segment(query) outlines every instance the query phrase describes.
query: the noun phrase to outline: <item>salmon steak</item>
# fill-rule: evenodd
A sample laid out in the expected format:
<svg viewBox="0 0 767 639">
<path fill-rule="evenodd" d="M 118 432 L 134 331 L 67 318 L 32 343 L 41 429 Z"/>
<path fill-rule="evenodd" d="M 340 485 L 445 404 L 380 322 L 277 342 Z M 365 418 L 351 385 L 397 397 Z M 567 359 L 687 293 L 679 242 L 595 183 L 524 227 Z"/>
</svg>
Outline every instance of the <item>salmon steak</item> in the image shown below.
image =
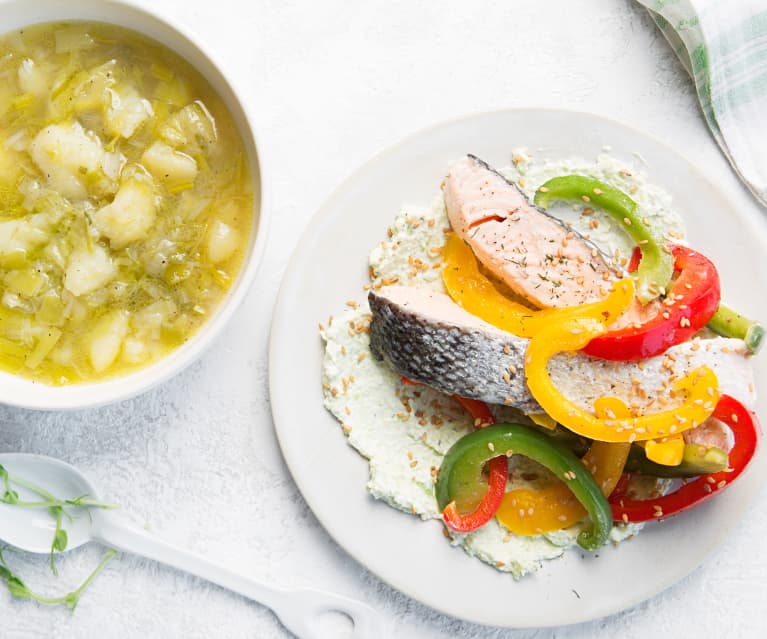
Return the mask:
<svg viewBox="0 0 767 639">
<path fill-rule="evenodd" d="M 609 284 L 618 278 L 607 257 L 599 248 L 560 220 L 534 205 L 516 185 L 479 158 L 469 155 L 451 167 L 443 189 L 449 221 L 454 231 L 467 243 L 483 266 L 512 290 L 538 308 L 565 307 L 597 301 L 607 295 Z"/>
<path fill-rule="evenodd" d="M 369 292 L 368 299 L 372 315 L 370 327 L 370 349 L 375 358 L 387 361 L 402 375 L 447 394 L 454 394 L 494 404 L 510 405 L 527 413 L 543 412 L 527 387 L 524 371 L 528 340 L 504 331 L 467 312 L 447 295 L 423 288 L 406 286 L 387 286 Z M 739 340 L 718 337 L 696 342 L 690 341 L 671 347 L 666 354 L 637 362 L 610 361 L 590 357 L 582 353 L 557 355 L 549 364 L 549 371 L 557 387 L 585 410 L 592 410 L 595 399 L 604 396 L 630 397 L 636 409 L 652 412 L 664 405 L 676 403 L 669 393 L 669 381 L 706 364 L 716 374 L 721 392 L 730 394 L 751 409 L 755 406 L 753 370 Z M 641 379 L 641 389 L 635 381 Z"/>
</svg>

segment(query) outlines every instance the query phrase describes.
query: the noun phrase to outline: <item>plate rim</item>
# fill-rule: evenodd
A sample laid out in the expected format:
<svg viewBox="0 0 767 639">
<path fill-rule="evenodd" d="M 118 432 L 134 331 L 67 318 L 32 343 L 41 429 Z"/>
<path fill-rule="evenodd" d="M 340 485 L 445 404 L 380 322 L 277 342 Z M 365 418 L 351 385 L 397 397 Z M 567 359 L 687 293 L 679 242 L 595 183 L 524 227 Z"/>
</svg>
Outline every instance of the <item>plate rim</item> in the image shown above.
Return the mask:
<svg viewBox="0 0 767 639">
<path fill-rule="evenodd" d="M 737 207 L 725 188 L 709 177 L 708 172 L 691 161 L 686 155 L 657 137 L 621 120 L 588 111 L 550 107 L 525 106 L 475 111 L 419 128 L 377 151 L 352 169 L 323 199 L 305 226 L 285 267 L 272 313 L 268 349 L 268 383 L 273 425 L 282 456 L 302 497 L 327 534 L 347 554 L 386 584 L 423 605 L 453 618 L 484 626 L 512 628 L 546 628 L 587 622 L 627 610 L 663 592 L 686 577 L 702 564 L 726 539 L 739 520 L 721 527 L 722 531 L 716 538 L 705 546 L 692 562 L 686 562 L 683 572 L 660 581 L 649 594 L 645 592 L 625 598 L 620 606 L 596 605 L 585 615 L 570 615 L 557 622 L 526 623 L 499 623 L 497 619 L 489 621 L 470 614 L 460 614 L 439 603 L 416 595 L 377 570 L 355 549 L 349 547 L 335 530 L 336 526 L 305 496 L 303 475 L 294 469 L 294 460 L 286 452 L 284 433 L 278 425 L 281 411 L 276 389 L 280 385 L 275 367 L 279 338 L 284 328 L 277 322 L 286 303 L 286 292 L 295 274 L 300 252 L 324 223 L 333 218 L 334 204 L 357 179 L 383 158 L 419 138 L 462 123 L 505 114 L 544 113 L 601 120 L 611 126 L 621 128 L 640 138 L 645 138 L 679 160 L 692 172 L 703 178 L 725 203 L 731 204 L 728 211 L 756 237 L 755 241 L 767 247 L 767 233 L 759 224 L 751 210 Z M 759 490 L 751 489 L 739 513 L 745 513 L 755 500 Z M 743 485 L 753 481 L 754 465 L 744 473 Z M 358 451 L 352 449 L 353 454 L 368 462 Z"/>
</svg>

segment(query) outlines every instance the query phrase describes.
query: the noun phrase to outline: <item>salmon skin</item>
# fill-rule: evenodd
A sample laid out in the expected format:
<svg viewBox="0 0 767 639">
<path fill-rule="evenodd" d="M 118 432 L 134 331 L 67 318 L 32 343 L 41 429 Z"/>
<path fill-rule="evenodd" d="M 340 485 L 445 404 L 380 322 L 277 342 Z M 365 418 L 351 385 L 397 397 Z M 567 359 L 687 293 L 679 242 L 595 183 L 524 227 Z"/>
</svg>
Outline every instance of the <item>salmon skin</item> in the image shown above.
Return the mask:
<svg viewBox="0 0 767 639">
<path fill-rule="evenodd" d="M 495 404 L 511 405 L 527 413 L 543 410 L 529 392 L 524 376 L 525 356 L 529 340 L 512 335 L 468 313 L 447 295 L 423 288 L 404 286 L 386 286 L 369 293 L 368 299 L 372 315 L 370 330 L 370 351 L 377 360 L 386 360 L 402 375 L 448 394 L 455 394 Z M 657 411 L 667 404 L 678 403 L 669 394 L 672 380 L 704 365 L 710 367 L 718 378 L 720 392 L 732 395 L 751 410 L 755 407 L 753 371 L 744 352 L 744 343 L 740 340 L 717 337 L 698 342 L 686 342 L 670 348 L 666 354 L 637 362 L 608 361 L 590 357 L 582 353 L 556 355 L 550 362 L 548 368 L 553 381 L 563 394 L 586 410 L 591 411 L 597 398 L 607 396 L 623 398 L 639 410 Z"/>
<path fill-rule="evenodd" d="M 485 162 L 472 154 L 452 166 L 445 183 L 444 193 L 447 212 L 453 230 L 468 244 L 482 265 L 517 294 L 539 308 L 573 306 L 596 301 L 606 296 L 612 282 L 618 279 L 618 271 L 611 266 L 610 259 L 600 248 L 563 222 L 532 203 L 519 187 Z"/>
<path fill-rule="evenodd" d="M 505 332 L 468 313 L 445 295 L 421 288 L 400 286 L 388 286 L 369 293 L 368 299 L 372 314 L 370 329 L 370 346 L 372 355 L 378 359 L 388 359 L 397 371 L 411 380 L 423 383 L 448 394 L 455 394 L 492 403 L 509 403 L 528 412 L 540 412 L 540 407 L 531 395 L 524 380 L 524 355 L 529 341 Z"/>
</svg>

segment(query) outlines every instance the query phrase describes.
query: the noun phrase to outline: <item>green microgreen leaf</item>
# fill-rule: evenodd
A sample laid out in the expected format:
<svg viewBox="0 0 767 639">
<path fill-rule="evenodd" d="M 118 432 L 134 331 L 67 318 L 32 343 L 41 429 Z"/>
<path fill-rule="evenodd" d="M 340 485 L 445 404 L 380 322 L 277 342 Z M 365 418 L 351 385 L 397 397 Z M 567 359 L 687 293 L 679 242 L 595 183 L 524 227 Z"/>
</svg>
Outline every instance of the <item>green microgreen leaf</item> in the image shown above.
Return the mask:
<svg viewBox="0 0 767 639">
<path fill-rule="evenodd" d="M 59 597 L 45 597 L 31 591 L 21 579 L 7 565 L 1 550 L 0 553 L 0 579 L 5 581 L 9 592 L 13 597 L 21 599 L 31 599 L 41 604 L 48 605 L 54 605 L 65 604 L 73 613 L 82 595 L 85 590 L 106 565 L 118 552 L 113 549 L 109 549 L 98 565 L 77 589 Z"/>
</svg>

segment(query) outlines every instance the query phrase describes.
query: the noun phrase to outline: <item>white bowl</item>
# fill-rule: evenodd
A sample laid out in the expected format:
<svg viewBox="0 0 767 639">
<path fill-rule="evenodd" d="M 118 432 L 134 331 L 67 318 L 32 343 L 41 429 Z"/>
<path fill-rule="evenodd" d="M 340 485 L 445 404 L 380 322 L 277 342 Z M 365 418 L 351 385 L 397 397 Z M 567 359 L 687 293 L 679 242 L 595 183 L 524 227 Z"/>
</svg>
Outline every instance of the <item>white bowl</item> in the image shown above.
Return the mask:
<svg viewBox="0 0 767 639">
<path fill-rule="evenodd" d="M 58 0 L 11 0 L 0 4 L 0 32 L 6 33 L 27 25 L 64 20 L 86 20 L 104 22 L 132 29 L 163 44 L 184 58 L 204 76 L 222 99 L 238 128 L 248 155 L 254 186 L 253 224 L 248 248 L 239 273 L 230 290 L 213 315 L 186 343 L 162 359 L 136 372 L 96 383 L 85 383 L 59 387 L 49 386 L 0 371 L 0 404 L 40 410 L 70 410 L 94 407 L 126 399 L 144 392 L 168 379 L 196 360 L 215 339 L 241 303 L 255 276 L 265 249 L 268 195 L 264 183 L 263 166 L 259 156 L 253 128 L 232 84 L 216 64 L 212 56 L 201 48 L 190 35 L 151 12 L 119 0 L 79 0 L 75 3 Z"/>
</svg>

